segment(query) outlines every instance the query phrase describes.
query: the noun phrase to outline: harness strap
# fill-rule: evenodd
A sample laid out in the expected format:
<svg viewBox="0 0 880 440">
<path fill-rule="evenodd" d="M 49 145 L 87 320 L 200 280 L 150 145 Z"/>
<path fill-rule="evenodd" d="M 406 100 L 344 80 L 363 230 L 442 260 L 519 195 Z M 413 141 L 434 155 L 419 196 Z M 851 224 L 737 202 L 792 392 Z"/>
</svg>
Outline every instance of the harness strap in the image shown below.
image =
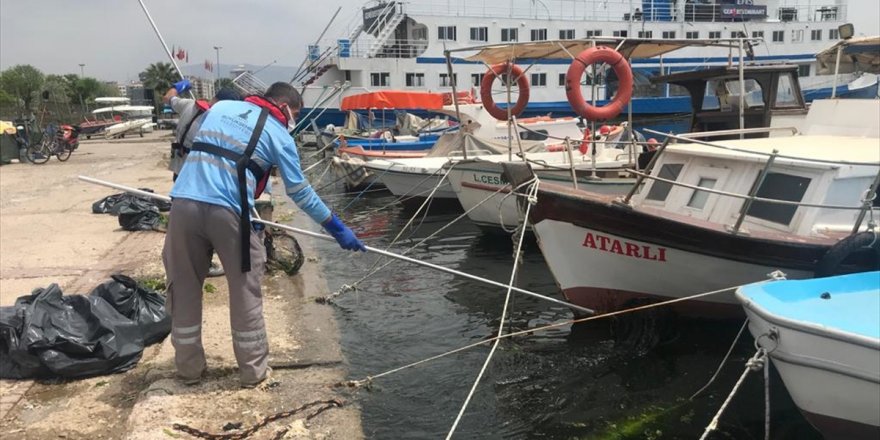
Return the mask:
<svg viewBox="0 0 880 440">
<path fill-rule="evenodd" d="M 177 141 L 172 143 L 172 150 L 180 150 L 180 155 L 182 156 L 189 153 L 189 149 L 185 147 L 184 143 L 189 132 L 197 118 L 207 111 L 195 104 L 196 106 L 196 113 L 190 120 L 187 124 L 183 132 Z"/>
<path fill-rule="evenodd" d="M 210 144 L 201 142 L 194 143 L 191 151 L 198 151 L 222 157 L 235 162 L 240 200 L 240 229 L 242 272 L 247 272 L 251 271 L 250 250 L 250 235 L 251 231 L 250 220 L 250 208 L 247 190 L 247 170 L 250 170 L 258 182 L 262 179 L 268 170 L 264 170 L 251 158 L 256 148 L 269 113 L 266 109 L 262 109 L 249 141 L 244 152 L 240 153 Z"/>
<path fill-rule="evenodd" d="M 244 154 L 203 142 L 197 142 L 192 145 L 191 151 L 203 152 L 214 155 L 219 156 L 232 161 L 237 164 Z M 257 163 L 249 158 L 246 168 L 252 172 L 256 181 L 259 182 L 264 176 L 267 170 L 265 170 Z"/>
</svg>

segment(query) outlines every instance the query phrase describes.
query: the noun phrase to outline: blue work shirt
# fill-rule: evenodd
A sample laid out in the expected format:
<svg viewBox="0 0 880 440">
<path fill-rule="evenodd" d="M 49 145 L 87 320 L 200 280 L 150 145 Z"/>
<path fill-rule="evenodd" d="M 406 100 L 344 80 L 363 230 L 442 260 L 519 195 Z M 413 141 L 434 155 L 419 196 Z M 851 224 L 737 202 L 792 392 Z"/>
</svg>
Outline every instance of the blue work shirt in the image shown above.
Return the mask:
<svg viewBox="0 0 880 440">
<path fill-rule="evenodd" d="M 252 157 L 263 169 L 268 170 L 271 165 L 277 166 L 285 186 L 287 195 L 319 225 L 330 218 L 331 212 L 315 192 L 302 173 L 296 145 L 284 126 L 270 114 L 267 119 L 264 128 Z M 171 198 L 182 198 L 231 208 L 238 214 L 241 209 L 239 199 L 237 172 L 233 161 L 216 155 L 199 151 L 191 151 L 171 191 Z M 219 101 L 206 113 L 193 142 L 210 144 L 240 153 L 244 152 L 257 122 L 261 108 L 254 104 L 242 101 Z M 249 169 L 247 175 L 248 199 L 250 206 L 254 206 L 254 192 L 257 181 Z"/>
</svg>

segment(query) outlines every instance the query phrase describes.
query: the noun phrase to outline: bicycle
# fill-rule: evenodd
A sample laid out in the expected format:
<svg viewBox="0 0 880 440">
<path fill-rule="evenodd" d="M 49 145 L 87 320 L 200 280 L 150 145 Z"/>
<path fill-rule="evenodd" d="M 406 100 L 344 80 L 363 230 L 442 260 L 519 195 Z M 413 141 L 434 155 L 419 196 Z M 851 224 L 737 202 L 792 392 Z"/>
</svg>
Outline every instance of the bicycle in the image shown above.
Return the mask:
<svg viewBox="0 0 880 440">
<path fill-rule="evenodd" d="M 42 164 L 48 162 L 53 155 L 60 161 L 65 161 L 69 159 L 73 151 L 74 147 L 65 142 L 60 139 L 63 134 L 56 125 L 50 123 L 43 132 L 40 142 L 28 146 L 26 153 L 27 160 L 35 164 Z"/>
</svg>

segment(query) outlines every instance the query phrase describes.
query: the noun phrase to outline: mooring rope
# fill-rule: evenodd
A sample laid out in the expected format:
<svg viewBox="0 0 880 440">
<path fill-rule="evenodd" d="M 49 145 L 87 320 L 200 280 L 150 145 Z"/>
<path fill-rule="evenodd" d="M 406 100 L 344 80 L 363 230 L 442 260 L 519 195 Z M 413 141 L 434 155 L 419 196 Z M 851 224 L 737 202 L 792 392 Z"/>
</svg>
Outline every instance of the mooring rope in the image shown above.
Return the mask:
<svg viewBox="0 0 880 440">
<path fill-rule="evenodd" d="M 375 379 L 383 377 L 436 360 L 486 344 L 497 340 L 511 338 L 516 336 L 527 335 L 546 330 L 567 326 L 574 324 L 608 318 L 678 303 L 702 298 L 727 292 L 745 284 L 740 284 L 715 290 L 655 303 L 647 304 L 631 308 L 581 318 L 566 320 L 543 326 L 495 336 L 455 349 L 398 367 L 386 371 L 378 374 L 368 376 L 359 380 L 353 380 L 337 383 L 338 386 L 359 387 L 369 384 Z"/>
<path fill-rule="evenodd" d="M 531 188 L 529 200 L 525 210 L 525 216 L 521 226 L 519 237 L 514 252 L 514 261 L 509 280 L 508 285 L 513 286 L 519 266 L 522 260 L 522 254 L 521 250 L 524 239 L 529 213 L 532 205 L 536 203 L 535 197 L 540 182 L 535 178 Z M 446 437 L 447 440 L 451 439 L 473 396 L 492 359 L 492 358 L 500 343 L 500 339 L 496 339 L 493 344 L 467 396 Z M 512 288 L 508 287 L 505 298 L 499 323 L 498 334 L 501 335 L 504 329 L 504 324 L 507 318 L 508 310 L 512 293 Z"/>
<path fill-rule="evenodd" d="M 767 377 L 767 353 L 763 348 L 759 348 L 753 356 L 746 363 L 746 367 L 730 393 L 725 400 L 709 424 L 700 438 L 700 440 L 705 440 L 711 432 L 717 430 L 720 419 L 723 413 L 727 408 L 750 372 L 765 368 L 765 380 Z M 765 439 L 769 439 L 769 415 L 768 413 L 765 425 Z M 765 401 L 766 408 L 769 408 L 769 401 Z"/>
<path fill-rule="evenodd" d="M 343 212 L 349 208 L 352 204 L 358 200 L 378 181 L 389 171 L 397 164 L 395 163 L 385 169 L 380 175 L 374 177 L 368 185 L 361 191 L 340 210 L 340 212 Z"/>
<path fill-rule="evenodd" d="M 428 241 L 447 229 L 465 217 L 471 212 L 479 207 L 506 188 L 502 186 L 497 190 L 486 197 L 474 206 L 470 208 L 460 215 L 439 229 L 400 253 L 402 255 L 406 255 Z M 332 302 L 335 298 L 348 291 L 357 290 L 359 284 L 366 280 L 398 260 L 389 260 L 379 267 L 375 267 L 358 280 L 351 284 L 344 285 L 337 291 L 319 300 L 319 302 Z"/>
<path fill-rule="evenodd" d="M 714 373 L 706 384 L 692 395 L 688 399 L 692 400 L 695 398 L 708 388 L 715 380 L 731 355 L 741 336 L 746 328 L 749 321 L 748 317 L 743 323 L 727 352 Z"/>
</svg>

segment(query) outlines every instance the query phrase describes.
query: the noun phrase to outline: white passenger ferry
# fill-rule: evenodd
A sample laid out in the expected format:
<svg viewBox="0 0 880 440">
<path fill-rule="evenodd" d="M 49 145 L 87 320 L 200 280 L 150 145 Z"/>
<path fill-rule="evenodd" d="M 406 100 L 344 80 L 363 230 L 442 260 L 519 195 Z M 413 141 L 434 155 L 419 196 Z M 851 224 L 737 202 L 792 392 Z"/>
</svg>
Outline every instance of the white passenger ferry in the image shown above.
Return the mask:
<svg viewBox="0 0 880 440">
<path fill-rule="evenodd" d="M 414 0 L 405 2 L 381 0 L 369 2 L 347 23 L 332 22 L 328 29 L 342 29 L 342 36 L 321 39 L 309 48 L 309 57 L 294 80 L 305 87 L 306 107 L 324 110 L 317 122 L 342 124 L 343 115 L 337 110 L 343 96 L 385 89 L 449 92 L 454 79 L 460 91 L 476 90 L 488 66 L 455 58 L 455 75 L 448 75 L 443 50 L 510 42 L 586 38 L 599 36 L 676 39 L 763 38 L 763 42 L 745 50 L 758 63 L 781 62 L 798 65 L 800 80 L 808 100 L 831 95 L 832 75 L 817 75 L 816 54 L 840 40 L 839 27 L 847 21 L 847 0 L 830 0 L 799 3 L 789 0 Z M 690 112 L 690 100 L 683 91 L 671 86 L 651 84 L 647 79 L 652 76 L 727 64 L 730 58 L 737 59 L 739 54 L 712 48 L 695 47 L 676 52 L 675 57 L 632 60 L 636 86 L 632 112 L 637 117 L 656 117 L 654 128 L 664 129 L 663 116 Z M 566 116 L 573 115 L 565 98 L 564 81 L 569 60 L 519 60 L 528 71 L 532 97 L 523 117 L 543 115 Z M 594 90 L 600 103 L 614 92 L 614 81 L 598 77 L 595 88 L 585 87 L 585 97 L 590 100 Z M 837 96 L 845 95 L 850 77 L 842 80 Z"/>
</svg>

